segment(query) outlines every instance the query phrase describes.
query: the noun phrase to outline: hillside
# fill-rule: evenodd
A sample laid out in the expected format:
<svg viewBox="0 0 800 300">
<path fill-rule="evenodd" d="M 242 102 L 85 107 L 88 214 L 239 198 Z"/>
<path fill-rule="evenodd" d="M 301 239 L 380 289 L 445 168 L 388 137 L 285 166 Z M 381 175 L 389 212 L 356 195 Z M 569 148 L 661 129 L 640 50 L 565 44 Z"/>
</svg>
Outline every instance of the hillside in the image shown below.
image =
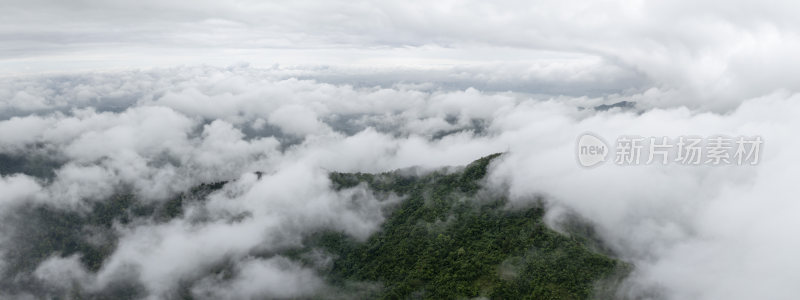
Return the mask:
<svg viewBox="0 0 800 300">
<path fill-rule="evenodd" d="M 365 183 L 377 193 L 395 193 L 406 197 L 390 214 L 380 231 L 362 243 L 335 232 L 321 233 L 311 238 L 308 250 L 319 246 L 337 257 L 330 271 L 330 281 L 340 284 L 349 281 L 381 282 L 384 288 L 373 296 L 387 299 L 410 298 L 443 299 L 470 297 L 487 297 L 493 299 L 586 299 L 592 295 L 598 281 L 625 272 L 626 265 L 612 258 L 589 249 L 590 241 L 580 236 L 566 236 L 550 229 L 543 223 L 544 206 L 540 203 L 525 209 L 505 209 L 506 198 L 480 190 L 480 181 L 486 174 L 489 163 L 500 154 L 495 154 L 477 160 L 458 172 L 439 171 L 420 177 L 405 175 L 401 172 L 377 174 L 364 174 L 332 173 L 330 177 L 339 189 Z"/>
<path fill-rule="evenodd" d="M 342 298 L 404 299 L 408 298 L 441 299 L 484 297 L 494 299 L 586 299 L 612 290 L 618 279 L 627 272 L 627 265 L 594 249 L 602 249 L 591 237 L 591 227 L 577 222 L 570 237 L 547 227 L 543 221 L 544 205 L 537 201 L 525 208 L 508 209 L 504 195 L 484 190 L 481 184 L 491 161 L 500 155 L 494 154 L 480 159 L 462 168 L 450 168 L 419 175 L 413 170 L 401 170 L 379 174 L 333 172 L 329 175 L 334 189 L 340 190 L 363 185 L 380 198 L 397 201 L 385 208 L 386 219 L 377 232 L 363 241 L 334 230 L 317 232 L 305 237 L 301 247 L 265 253 L 253 252 L 249 255 L 265 258 L 280 256 L 296 261 L 313 270 L 326 282 L 328 288 L 312 297 L 321 299 Z M 135 195 L 124 193 L 93 205 L 88 214 L 55 209 L 33 204 L 21 207 L 13 217 L 19 225 L 2 229 L 15 247 L 3 254 L 7 261 L 0 287 L 10 292 L 33 291 L 42 298 L 59 293 L 45 288 L 30 274 L 48 257 L 78 255 L 83 266 L 91 272 L 97 272 L 119 245 L 114 225 L 135 222 L 165 223 L 182 216 L 184 206 L 191 202 L 204 201 L 208 195 L 223 188 L 226 182 L 201 185 L 166 202 L 156 203 L 138 201 Z M 93 292 L 72 288 L 69 293 L 80 298 L 97 298 L 138 299 L 146 294 L 136 281 L 121 281 L 106 289 Z M 204 272 L 222 278 L 229 277 L 237 271 L 224 263 Z M 176 298 L 193 299 L 190 281 L 175 294 Z M 89 240 L 87 233 L 97 238 Z"/>
</svg>

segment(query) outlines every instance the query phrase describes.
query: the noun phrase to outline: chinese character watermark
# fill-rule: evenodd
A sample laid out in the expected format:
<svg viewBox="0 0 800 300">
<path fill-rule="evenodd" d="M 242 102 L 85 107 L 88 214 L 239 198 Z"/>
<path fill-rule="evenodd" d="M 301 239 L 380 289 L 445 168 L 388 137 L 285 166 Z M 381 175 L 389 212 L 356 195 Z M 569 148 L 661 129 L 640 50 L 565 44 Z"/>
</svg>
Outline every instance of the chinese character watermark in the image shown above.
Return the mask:
<svg viewBox="0 0 800 300">
<path fill-rule="evenodd" d="M 578 162 L 581 166 L 590 167 L 605 162 L 608 154 L 613 153 L 613 163 L 622 166 L 647 164 L 646 165 L 658 164 L 663 165 L 671 164 L 686 165 L 709 165 L 713 166 L 724 165 L 755 165 L 759 163 L 762 146 L 764 142 L 760 136 L 742 136 L 732 137 L 720 135 L 707 137 L 693 136 L 680 136 L 672 138 L 664 136 L 645 137 L 632 135 L 619 136 L 613 144 L 613 150 L 598 136 L 587 132 L 579 137 L 577 147 Z"/>
</svg>

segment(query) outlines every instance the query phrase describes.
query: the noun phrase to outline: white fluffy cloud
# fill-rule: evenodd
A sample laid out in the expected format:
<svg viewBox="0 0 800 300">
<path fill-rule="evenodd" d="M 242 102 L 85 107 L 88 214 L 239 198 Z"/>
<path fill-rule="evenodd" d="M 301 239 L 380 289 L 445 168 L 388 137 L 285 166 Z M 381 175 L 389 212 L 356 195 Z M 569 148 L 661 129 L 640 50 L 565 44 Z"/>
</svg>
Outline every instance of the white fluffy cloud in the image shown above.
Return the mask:
<svg viewBox="0 0 800 300">
<path fill-rule="evenodd" d="M 308 297 L 318 293 L 324 284 L 317 276 L 313 270 L 307 269 L 290 260 L 280 257 L 275 257 L 264 260 L 250 259 L 241 262 L 241 269 L 237 270 L 239 274 L 236 278 L 227 282 L 220 282 L 212 278 L 205 279 L 192 290 L 193 294 L 201 299 L 242 299 L 265 298 L 275 298 L 279 299 L 288 298 Z"/>
<path fill-rule="evenodd" d="M 382 207 L 397 201 L 396 197 L 378 200 L 362 186 L 335 192 L 331 191 L 327 174 L 304 163 L 289 163 L 260 178 L 253 174 L 247 174 L 221 192 L 213 194 L 206 205 L 189 208 L 185 217 L 165 224 L 138 224 L 120 229 L 122 235 L 117 250 L 98 273 L 95 288 L 102 289 L 115 280 L 135 272 L 151 295 L 168 295 L 183 280 L 202 277 L 204 271 L 231 258 L 241 267 L 240 277 L 232 282 L 214 284 L 229 285 L 226 290 L 213 290 L 198 293 L 230 293 L 237 298 L 251 298 L 263 294 L 286 297 L 299 293 L 313 292 L 322 282 L 313 271 L 303 269 L 281 258 L 272 258 L 265 261 L 255 260 L 245 257 L 252 251 L 273 251 L 301 245 L 303 235 L 324 228 L 338 229 L 362 240 L 374 232 L 383 220 Z M 259 273 L 275 273 L 264 278 L 266 286 L 254 285 Z M 290 280 L 283 285 L 274 285 L 281 275 Z"/>
<path fill-rule="evenodd" d="M 784 235 L 798 225 L 790 215 L 797 210 L 789 174 L 800 162 L 790 150 L 800 146 L 792 136 L 796 121 L 789 115 L 800 111 L 795 96 L 777 94 L 747 101 L 730 115 L 699 114 L 683 109 L 653 110 L 640 114 L 605 113 L 577 119 L 560 116 L 557 111 L 539 114 L 532 111 L 520 111 L 516 113 L 541 118 L 533 124 L 513 123 L 502 129 L 503 135 L 525 137 L 527 143 L 517 143 L 493 172 L 494 179 L 507 185 L 516 201 L 526 201 L 533 195 L 543 195 L 556 206 L 566 206 L 595 222 L 604 238 L 620 253 L 636 265 L 636 271 L 630 279 L 627 295 L 635 299 L 654 292 L 662 299 L 710 299 L 729 298 L 744 299 L 760 295 L 777 299 L 789 299 L 795 296 L 790 283 L 797 275 L 789 257 L 776 258 L 776 254 L 798 246 L 796 238 Z M 619 135 L 665 136 L 729 134 L 734 135 L 761 135 L 766 141 L 762 163 L 757 166 L 708 167 L 656 166 L 625 167 L 605 166 L 588 170 L 577 167 L 574 161 L 574 138 L 586 131 L 593 131 L 612 140 Z"/>
<path fill-rule="evenodd" d="M 9 207 L 30 199 L 34 195 L 41 190 L 41 186 L 35 179 L 25 175 L 19 174 L 15 174 L 13 175 L 0 177 L 0 186 L 4 193 L 0 197 L 0 208 L 6 209 Z"/>
<path fill-rule="evenodd" d="M 239 279 L 224 283 L 208 277 L 194 291 L 213 297 L 220 286 L 229 288 L 217 291 L 235 297 L 264 294 L 264 289 L 248 290 L 253 273 L 283 274 L 309 284 L 320 280 L 290 263 L 248 258 L 250 251 L 278 249 L 300 243 L 301 236 L 318 228 L 337 228 L 361 239 L 375 230 L 382 220 L 382 203 L 362 189 L 331 192 L 324 170 L 376 172 L 417 165 L 429 168 L 463 164 L 488 153 L 509 152 L 493 169 L 491 182 L 508 189 L 513 201 L 528 201 L 535 195 L 545 195 L 552 206 L 571 209 L 594 223 L 605 241 L 636 268 L 621 293 L 633 298 L 654 294 L 665 299 L 739 297 L 766 295 L 776 299 L 792 298 L 791 283 L 796 276 L 789 254 L 800 245 L 794 238 L 792 172 L 800 163 L 791 150 L 799 146 L 792 134 L 800 108 L 795 93 L 779 92 L 745 100 L 727 115 L 682 108 L 595 111 L 578 107 L 610 100 L 562 97 L 541 100 L 526 94 L 481 92 L 475 89 L 447 91 L 418 87 L 359 88 L 311 81 L 267 77 L 257 69 L 245 68 L 236 70 L 204 68 L 198 78 L 158 79 L 177 83 L 174 94 L 152 91 L 131 107 L 119 112 L 99 112 L 89 109 L 17 117 L 0 122 L 0 131 L 26 133 L 3 143 L 5 153 L 18 153 L 32 147 L 46 147 L 67 161 L 56 170 L 54 180 L 44 185 L 24 175 L 6 175 L 1 183 L 20 193 L 5 194 L 7 204 L 33 199 L 68 208 L 87 199 L 103 199 L 121 185 L 132 186 L 143 199 L 164 199 L 201 182 L 238 179 L 202 205 L 186 207 L 184 217 L 165 223 L 137 222 L 118 227 L 119 245 L 89 286 L 99 289 L 120 278 L 135 274 L 151 295 L 171 294 L 180 280 L 199 280 L 203 270 L 232 258 L 240 270 Z M 589 170 L 579 168 L 574 160 L 574 138 L 587 130 L 611 140 L 620 135 L 664 136 L 697 135 L 761 135 L 766 142 L 761 165 L 729 167 L 640 166 L 627 168 L 609 165 Z M 204 91 L 196 111 L 180 102 L 165 101 L 187 90 Z M 310 290 L 287 287 L 284 295 L 302 295 Z M 55 275 L 58 263 L 40 267 Z M 206 77 L 225 85 L 207 85 Z M 227 108 L 216 111 L 211 108 L 218 102 Z M 286 141 L 285 133 L 302 139 Z M 275 132 L 253 130 L 275 127 Z M 261 180 L 252 171 L 263 171 Z"/>
</svg>

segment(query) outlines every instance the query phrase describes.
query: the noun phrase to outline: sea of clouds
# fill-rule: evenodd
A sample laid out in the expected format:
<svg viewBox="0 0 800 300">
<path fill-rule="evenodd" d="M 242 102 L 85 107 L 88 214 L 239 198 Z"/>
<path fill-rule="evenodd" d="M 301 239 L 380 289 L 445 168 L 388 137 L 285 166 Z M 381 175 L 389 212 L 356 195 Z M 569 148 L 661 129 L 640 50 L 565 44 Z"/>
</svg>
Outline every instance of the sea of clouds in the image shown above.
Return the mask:
<svg viewBox="0 0 800 300">
<path fill-rule="evenodd" d="M 183 289 L 198 298 L 283 298 L 340 295 L 313 268 L 279 255 L 257 255 L 301 245 L 304 237 L 323 228 L 339 230 L 360 240 L 375 232 L 385 218 L 385 206 L 402 199 L 374 194 L 363 186 L 341 190 L 332 189 L 327 172 L 380 172 L 416 166 L 423 170 L 462 165 L 490 153 L 506 152 L 491 168 L 485 186 L 508 194 L 512 210 L 544 196 L 553 226 L 565 215 L 577 214 L 592 224 L 607 247 L 635 267 L 617 292 L 619 299 L 797 299 L 800 276 L 800 205 L 796 190 L 800 120 L 800 26 L 796 4 L 699 1 L 546 1 L 533 5 L 526 1 L 413 3 L 332 1 L 325 4 L 302 1 L 222 4 L 210 1 L 65 2 L 40 0 L 8 2 L 0 36 L 8 42 L 0 49 L 0 153 L 6 162 L 35 160 L 46 167 L 28 174 L 0 165 L 0 299 L 62 295 L 77 287 L 95 296 L 131 281 L 150 299 L 173 298 Z M 97 272 L 86 269 L 78 256 L 53 254 L 28 271 L 10 270 L 21 230 L 31 225 L 17 215 L 32 205 L 82 214 L 121 191 L 133 193 L 143 203 L 161 203 L 201 183 L 231 181 L 204 201 L 184 207 L 182 216 L 162 223 L 147 218 L 113 226 L 107 234 L 117 238 L 116 246 Z M 620 135 L 660 136 L 761 136 L 764 141 L 758 166 L 604 165 L 586 170 L 576 163 L 575 141 L 587 131 L 613 142 Z M 222 265 L 234 271 L 226 278 L 209 271 Z M 634 104 L 605 110 L 595 108 L 622 102 Z M 229 60 L 255 61 L 253 65 L 233 63 Z M 161 67 L 140 67 L 149 61 Z"/>
<path fill-rule="evenodd" d="M 378 172 L 414 166 L 426 169 L 463 164 L 490 153 L 507 152 L 492 168 L 486 187 L 507 190 L 513 205 L 544 196 L 554 214 L 570 210 L 589 220 L 612 250 L 636 267 L 619 292 L 621 297 L 704 298 L 792 297 L 800 265 L 792 258 L 800 246 L 795 215 L 799 208 L 792 183 L 799 162 L 794 150 L 800 143 L 794 136 L 800 104 L 793 93 L 777 92 L 743 101 L 738 107 L 723 113 L 693 110 L 682 106 L 671 108 L 593 110 L 593 105 L 629 100 L 639 103 L 649 100 L 647 92 L 590 98 L 558 96 L 550 98 L 514 92 L 485 92 L 472 88 L 442 88 L 434 83 L 363 87 L 296 78 L 294 70 L 253 68 L 241 65 L 227 68 L 191 67 L 138 71 L 13 78 L 3 81 L 5 120 L 0 121 L 0 152 L 11 157 L 45 157 L 53 162 L 53 175 L 2 174 L 0 204 L 7 229 L 25 225 L 25 220 L 7 217 L 26 204 L 36 203 L 62 210 L 86 211 L 94 201 L 105 201 L 124 187 L 145 201 L 163 201 L 202 183 L 235 180 L 205 202 L 186 208 L 184 216 L 167 222 L 142 221 L 115 225 L 112 232 L 120 241 L 97 273 L 86 270 L 75 255 L 64 257 L 55 255 L 43 261 L 31 274 L 7 274 L 3 281 L 10 285 L 26 275 L 50 290 L 69 289 L 75 282 L 90 291 L 101 291 L 120 279 L 138 281 L 152 298 L 167 297 L 188 281 L 197 297 L 306 297 L 327 288 L 317 273 L 284 257 L 254 258 L 251 253 L 300 245 L 304 236 L 322 228 L 335 228 L 362 240 L 375 231 L 384 218 L 382 207 L 387 204 L 362 187 L 335 192 L 326 172 Z M 761 161 L 757 166 L 606 165 L 586 170 L 575 162 L 575 139 L 587 130 L 612 140 L 619 135 L 665 136 L 760 135 L 765 140 Z M 206 277 L 208 269 L 222 262 L 232 262 L 238 271 L 233 279 Z M 0 236 L 0 251 L 13 251 L 14 238 Z M 38 293 L 22 289 L 6 298 Z M 246 216 L 232 222 L 231 216 Z"/>
</svg>

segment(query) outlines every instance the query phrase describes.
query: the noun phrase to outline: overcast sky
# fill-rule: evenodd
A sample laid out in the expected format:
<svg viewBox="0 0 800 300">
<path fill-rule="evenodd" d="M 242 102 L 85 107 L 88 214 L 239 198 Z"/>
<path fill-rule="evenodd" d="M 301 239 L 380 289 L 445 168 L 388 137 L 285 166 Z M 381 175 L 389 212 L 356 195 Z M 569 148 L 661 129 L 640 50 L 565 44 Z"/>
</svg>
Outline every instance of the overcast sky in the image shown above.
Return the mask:
<svg viewBox="0 0 800 300">
<path fill-rule="evenodd" d="M 0 73 L 10 75 L 37 72 L 157 67 L 203 64 L 222 66 L 245 62 L 258 66 L 285 65 L 314 65 L 379 68 L 402 67 L 430 68 L 501 63 L 522 66 L 531 72 L 546 70 L 557 75 L 578 76 L 593 70 L 585 68 L 586 63 L 635 79 L 633 84 L 614 86 L 620 88 L 641 88 L 640 82 L 648 81 L 656 87 L 681 90 L 679 97 L 701 98 L 709 109 L 728 109 L 742 97 L 752 97 L 778 89 L 797 90 L 800 73 L 800 58 L 794 54 L 800 50 L 799 22 L 796 17 L 797 5 L 790 1 L 733 1 L 491 1 L 322 1 L 90 1 L 6 0 L 1 3 L 3 14 L 0 20 Z M 692 100 L 673 100 L 683 104 L 697 102 Z"/>
</svg>

